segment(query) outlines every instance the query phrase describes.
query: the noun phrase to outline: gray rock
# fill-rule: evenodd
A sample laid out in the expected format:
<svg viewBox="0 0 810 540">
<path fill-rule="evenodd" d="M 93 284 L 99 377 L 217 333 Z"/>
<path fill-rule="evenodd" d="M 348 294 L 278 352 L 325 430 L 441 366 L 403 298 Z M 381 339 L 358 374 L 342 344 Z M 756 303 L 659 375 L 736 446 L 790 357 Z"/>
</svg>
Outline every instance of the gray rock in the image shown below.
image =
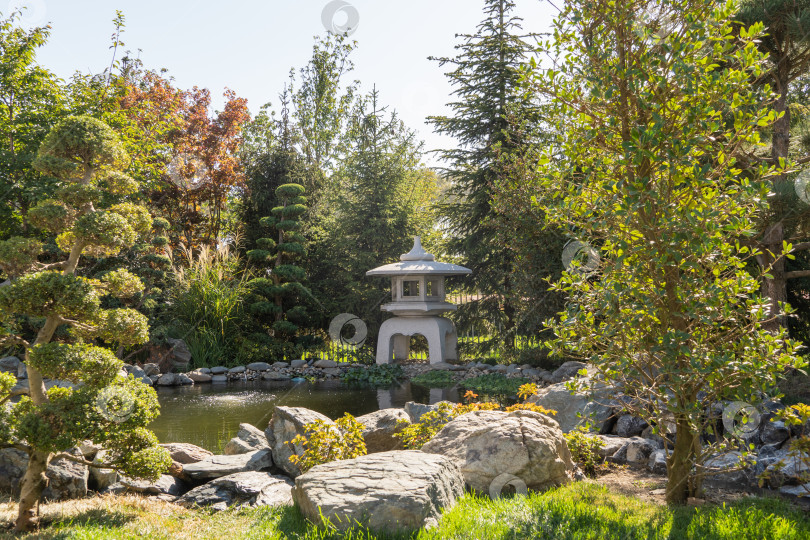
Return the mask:
<svg viewBox="0 0 810 540">
<path fill-rule="evenodd" d="M 334 377 L 339 376 L 342 374 L 342 370 L 339 368 L 325 368 L 322 370 L 324 375 L 330 376 Z"/>
<path fill-rule="evenodd" d="M 198 446 L 188 443 L 168 443 L 159 445 L 168 450 L 171 456 L 172 460 L 184 465 L 195 463 L 199 462 L 213 455 L 213 453 Z"/>
<path fill-rule="evenodd" d="M 276 369 L 280 369 L 289 367 L 289 363 L 282 361 L 276 361 L 272 366 L 272 368 Z"/>
<path fill-rule="evenodd" d="M 806 482 L 809 474 L 810 476 L 810 455 L 792 452 L 788 449 L 783 449 L 776 452 L 774 462 L 767 467 L 766 471 L 770 477 L 768 481 L 771 486 L 780 486 L 786 483 L 793 484 L 800 484 Z"/>
<path fill-rule="evenodd" d="M 212 378 L 212 375 L 198 371 L 193 371 L 186 374 L 193 382 L 198 383 L 202 383 L 211 382 Z"/>
<path fill-rule="evenodd" d="M 492 371 L 502 373 L 506 373 L 508 369 L 508 367 L 504 365 L 499 364 L 497 365 L 489 367 L 490 371 Z"/>
<path fill-rule="evenodd" d="M 436 363 L 432 363 L 429 365 L 429 369 L 432 370 L 450 371 L 454 368 L 453 364 L 446 362 L 438 362 Z"/>
<path fill-rule="evenodd" d="M 180 371 L 184 371 L 186 370 L 191 359 L 191 354 L 185 342 L 181 339 L 177 339 L 167 338 L 167 343 L 171 348 L 172 361 L 174 368 Z"/>
<path fill-rule="evenodd" d="M 26 471 L 29 458 L 28 453 L 12 448 L 0 449 L 0 492 L 16 493 L 18 487 L 18 483 Z"/>
<path fill-rule="evenodd" d="M 211 379 L 212 384 L 213 383 L 227 383 L 228 379 L 227 375 L 221 374 L 217 375 L 213 375 Z"/>
<path fill-rule="evenodd" d="M 270 446 L 274 463 L 287 474 L 294 478 L 302 473 L 300 468 L 288 459 L 293 455 L 303 455 L 304 449 L 302 445 L 290 442 L 298 435 L 305 435 L 305 425 L 320 420 L 332 425 L 333 423 L 327 416 L 303 407 L 287 407 L 277 406 L 274 411 L 269 424 L 265 431 L 265 434 Z"/>
<path fill-rule="evenodd" d="M 181 374 L 177 374 L 176 379 L 176 383 L 179 385 L 193 385 L 195 381 L 186 374 L 182 373 Z"/>
<path fill-rule="evenodd" d="M 644 420 L 635 416 L 628 414 L 626 414 L 619 417 L 616 424 L 616 434 L 620 437 L 631 437 L 641 435 L 644 429 L 648 427 L 648 423 Z"/>
<path fill-rule="evenodd" d="M 242 472 L 215 479 L 188 492 L 175 502 L 186 507 L 208 507 L 219 512 L 230 507 L 275 506 L 292 504 L 292 492 L 293 482 L 286 477 L 274 475 L 267 472 Z"/>
<path fill-rule="evenodd" d="M 157 481 L 153 482 L 124 478 L 119 482 L 126 487 L 128 491 L 150 495 L 165 495 L 180 496 L 185 490 L 185 485 L 181 480 L 169 475 L 162 475 Z"/>
<path fill-rule="evenodd" d="M 507 374 L 517 373 L 517 372 L 521 371 L 520 367 L 514 364 L 510 364 L 512 365 L 507 366 Z"/>
<path fill-rule="evenodd" d="M 300 359 L 295 359 L 297 360 L 292 360 L 290 363 L 290 367 L 297 369 L 301 368 L 307 365 L 307 361 Z"/>
<path fill-rule="evenodd" d="M 160 370 L 158 365 L 154 363 L 147 363 L 143 365 L 143 370 L 146 376 L 151 376 L 160 374 Z"/>
<path fill-rule="evenodd" d="M 523 375 L 527 376 L 528 377 L 539 377 L 541 374 L 541 370 L 533 368 L 529 367 L 531 368 L 523 368 Z"/>
<path fill-rule="evenodd" d="M 445 401 L 432 404 L 423 404 L 411 401 L 406 403 L 403 410 L 408 414 L 412 423 L 418 422 L 425 413 L 437 410 L 440 403 L 448 403 L 453 406 L 453 404 Z"/>
<path fill-rule="evenodd" d="M 89 440 L 85 440 L 78 444 L 77 448 L 82 454 L 86 458 L 84 459 L 93 460 L 97 453 L 102 450 L 101 445 L 98 445 Z"/>
<path fill-rule="evenodd" d="M 558 383 L 539 390 L 538 394 L 530 397 L 528 401 L 536 403 L 548 409 L 558 411 L 554 418 L 560 425 L 563 432 L 567 433 L 589 421 L 593 423 L 594 429 L 601 432 L 606 429 L 613 415 L 611 408 L 607 404 L 609 395 L 607 390 L 600 390 L 594 395 L 578 391 L 572 394 L 566 387 L 564 383 Z"/>
<path fill-rule="evenodd" d="M 237 366 L 232 368 L 227 372 L 230 374 L 236 374 L 243 373 L 247 370 L 245 366 Z"/>
<path fill-rule="evenodd" d="M 314 363 L 314 367 L 323 368 L 333 368 L 338 366 L 337 362 L 331 360 L 325 359 L 319 359 Z"/>
<path fill-rule="evenodd" d="M 228 368 L 221 366 L 215 366 L 217 367 L 210 368 L 210 373 L 213 375 L 219 375 L 228 373 Z"/>
<path fill-rule="evenodd" d="M 421 448 L 423 452 L 441 454 L 454 460 L 459 466 L 467 486 L 478 492 L 488 493 L 494 478 L 504 474 L 515 476 L 525 483 L 528 488 L 538 490 L 570 482 L 575 468 L 564 436 L 557 423 L 549 417 L 532 411 L 519 410 L 507 413 L 503 411 L 476 411 L 459 416 L 447 424 L 429 441 Z"/>
<path fill-rule="evenodd" d="M 56 501 L 81 498 L 87 495 L 89 474 L 89 467 L 63 458 L 59 458 L 50 462 L 46 473 L 49 479 L 48 487 L 42 492 L 43 500 Z M 77 457 L 84 458 L 77 448 L 69 452 Z"/>
<path fill-rule="evenodd" d="M 649 458 L 647 466 L 651 473 L 663 475 L 667 474 L 667 466 L 666 462 L 667 456 L 667 452 L 662 449 L 653 451 Z"/>
<path fill-rule="evenodd" d="M 586 368 L 586 363 L 575 361 L 568 361 L 564 363 L 551 374 L 551 382 L 555 383 L 559 383 L 577 376 L 579 371 Z"/>
<path fill-rule="evenodd" d="M 801 485 L 791 486 L 783 486 L 779 488 L 779 492 L 785 495 L 804 498 L 810 498 L 810 482 Z"/>
<path fill-rule="evenodd" d="M 394 532 L 415 530 L 436 525 L 442 510 L 449 510 L 463 493 L 463 480 L 457 465 L 447 457 L 416 451 L 393 451 L 367 455 L 349 460 L 336 461 L 316 466 L 306 473 L 296 478 L 293 498 L 304 516 L 315 524 L 327 520 L 339 530 L 344 530 L 359 522 L 374 532 Z"/>
<path fill-rule="evenodd" d="M 226 456 L 220 455 L 213 455 L 203 460 L 183 467 L 184 474 L 194 481 L 203 481 L 225 476 L 239 472 L 258 471 L 272 467 L 273 461 L 269 450 L 259 450 L 250 453 Z"/>
<path fill-rule="evenodd" d="M 173 373 L 167 373 L 162 375 L 157 379 L 156 384 L 159 386 L 174 386 L 178 384 L 177 374 Z"/>
<path fill-rule="evenodd" d="M 29 378 L 28 377 L 27 368 L 25 363 L 21 361 L 19 365 L 18 365 L 16 377 L 21 380 Z"/>
<path fill-rule="evenodd" d="M 396 423 L 401 420 L 410 424 L 410 416 L 402 409 L 390 408 L 381 410 L 357 417 L 357 421 L 365 426 L 362 433 L 368 453 L 372 453 L 403 449 L 402 440 L 394 435 L 401 432 L 404 426 Z"/>
<path fill-rule="evenodd" d="M 787 440 L 790 436 L 790 430 L 783 421 L 769 421 L 767 422 L 763 422 L 760 429 L 760 438 L 763 444 L 768 445 L 779 444 Z"/>
<path fill-rule="evenodd" d="M 198 368 L 196 371 L 200 373 L 205 374 L 211 375 L 211 369 L 204 367 L 202 368 Z"/>
<path fill-rule="evenodd" d="M 95 467 L 91 467 L 89 473 L 95 487 L 98 491 L 102 491 L 106 490 L 119 481 L 119 474 L 114 469 Z M 93 460 L 94 464 L 99 465 L 105 463 L 107 451 L 100 449 Z"/>
<path fill-rule="evenodd" d="M 265 371 L 271 369 L 271 365 L 265 362 L 255 362 L 247 365 L 247 369 L 253 371 Z"/>
<path fill-rule="evenodd" d="M 709 458 L 704 463 L 707 477 L 712 479 L 735 484 L 741 484 L 746 483 L 751 480 L 752 474 L 750 463 L 743 460 L 739 452 L 733 451 L 727 453 Z"/>
<path fill-rule="evenodd" d="M 129 374 L 133 375 L 134 378 L 138 379 L 142 379 L 147 377 L 147 373 L 141 368 L 137 366 L 133 365 L 125 364 L 123 367 L 125 371 Z"/>
<path fill-rule="evenodd" d="M 647 464 L 652 453 L 659 448 L 657 442 L 637 437 L 632 437 L 609 459 L 617 463 L 625 463 L 636 466 L 642 466 Z"/>
<path fill-rule="evenodd" d="M 602 446 L 598 451 L 599 455 L 604 458 L 612 456 L 630 441 L 628 438 L 620 437 L 613 435 L 608 435 L 590 434 L 589 432 L 588 436 L 598 438 L 603 442 Z"/>
<path fill-rule="evenodd" d="M 18 375 L 18 369 L 22 362 L 20 359 L 15 356 L 8 356 L 0 359 L 0 373 L 10 373 L 16 376 Z"/>
<path fill-rule="evenodd" d="M 25 395 L 29 394 L 29 381 L 26 379 L 21 379 L 11 388 L 10 392 L 12 396 Z"/>
<path fill-rule="evenodd" d="M 227 443 L 224 449 L 224 455 L 236 455 L 269 448 L 269 445 L 265 433 L 252 425 L 246 423 L 242 423 L 236 436 Z"/>
</svg>

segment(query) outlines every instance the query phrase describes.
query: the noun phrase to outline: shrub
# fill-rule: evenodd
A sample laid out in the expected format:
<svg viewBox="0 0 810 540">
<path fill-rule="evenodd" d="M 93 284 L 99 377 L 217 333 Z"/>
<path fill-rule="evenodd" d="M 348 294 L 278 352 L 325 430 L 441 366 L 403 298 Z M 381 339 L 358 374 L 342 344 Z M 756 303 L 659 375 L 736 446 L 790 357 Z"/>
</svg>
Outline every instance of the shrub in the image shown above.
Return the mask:
<svg viewBox="0 0 810 540">
<path fill-rule="evenodd" d="M 598 437 L 590 437 L 586 435 L 587 429 L 580 425 L 580 427 L 564 435 L 567 441 L 568 446 L 573 461 L 579 465 L 587 476 L 595 477 L 599 467 L 604 461 L 598 451 L 604 446 L 604 442 Z"/>
<path fill-rule="evenodd" d="M 375 386 L 390 386 L 403 376 L 403 371 L 401 366 L 397 364 L 383 364 L 349 369 L 341 378 L 344 382 L 352 384 L 369 384 Z"/>
<path fill-rule="evenodd" d="M 297 435 L 290 443 L 303 445 L 304 452 L 302 456 L 292 455 L 289 460 L 304 472 L 317 465 L 333 461 L 355 458 L 366 454 L 367 450 L 362 435 L 362 430 L 366 427 L 347 412 L 343 417 L 336 420 L 333 426 L 322 420 L 317 420 L 304 426 L 306 435 Z"/>
</svg>

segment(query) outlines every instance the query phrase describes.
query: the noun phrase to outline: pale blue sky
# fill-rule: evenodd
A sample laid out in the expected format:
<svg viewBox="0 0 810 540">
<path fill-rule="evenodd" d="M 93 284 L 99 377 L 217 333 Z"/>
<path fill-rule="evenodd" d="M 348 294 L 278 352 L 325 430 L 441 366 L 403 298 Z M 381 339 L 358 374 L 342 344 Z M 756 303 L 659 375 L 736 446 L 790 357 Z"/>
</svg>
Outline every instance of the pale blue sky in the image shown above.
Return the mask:
<svg viewBox="0 0 810 540">
<path fill-rule="evenodd" d="M 266 101 L 275 101 L 291 67 L 300 67 L 309 59 L 314 35 L 326 32 L 320 18 L 328 0 L 237 0 L 218 2 L 191 0 L 0 0 L 0 11 L 7 13 L 12 6 L 28 6 L 25 24 L 53 24 L 51 39 L 39 55 L 40 63 L 64 78 L 76 71 L 99 73 L 109 64 L 111 53 L 108 49 L 115 10 L 120 8 L 126 16 L 125 49 L 142 49 L 141 57 L 148 68 L 167 68 L 182 89 L 195 85 L 211 89 L 217 107 L 225 85 L 247 100 L 253 113 Z M 426 149 L 442 147 L 453 143 L 436 135 L 424 121 L 427 115 L 442 114 L 451 90 L 439 66 L 426 57 L 452 55 L 456 33 L 471 33 L 482 18 L 483 0 L 416 0 L 395 2 L 386 0 L 348 0 L 356 9 L 361 21 L 352 37 L 359 42 L 353 57 L 356 69 L 352 77 L 360 80 L 367 91 L 375 83 L 384 103 L 396 108 L 402 119 L 426 141 Z M 539 32 L 547 30 L 556 10 L 543 0 L 517 0 L 516 14 L 524 18 L 524 29 Z"/>
</svg>

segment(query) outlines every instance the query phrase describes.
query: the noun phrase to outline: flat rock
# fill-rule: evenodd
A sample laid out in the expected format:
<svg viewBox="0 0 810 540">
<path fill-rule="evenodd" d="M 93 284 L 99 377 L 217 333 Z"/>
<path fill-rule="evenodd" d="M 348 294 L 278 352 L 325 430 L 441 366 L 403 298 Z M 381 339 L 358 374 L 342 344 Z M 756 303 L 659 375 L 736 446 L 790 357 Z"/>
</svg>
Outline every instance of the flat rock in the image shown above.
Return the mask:
<svg viewBox="0 0 810 540">
<path fill-rule="evenodd" d="M 451 460 L 443 456 L 416 451 L 393 451 L 366 455 L 354 459 L 337 461 L 316 466 L 296 478 L 293 498 L 305 517 L 316 524 L 326 520 L 341 531 L 359 522 L 375 532 L 393 532 L 414 530 L 435 525 L 442 511 L 451 508 L 463 493 L 463 480 L 457 465 Z"/>
<path fill-rule="evenodd" d="M 810 498 L 810 483 L 806 483 L 802 485 L 790 486 L 783 486 L 779 488 L 779 492 L 785 495 L 797 497 Z"/>
<path fill-rule="evenodd" d="M 265 362 L 253 362 L 246 366 L 248 370 L 255 371 L 265 371 L 271 369 L 271 365 Z"/>
<path fill-rule="evenodd" d="M 223 374 L 219 374 L 217 375 L 213 375 L 211 379 L 212 384 L 213 383 L 227 383 L 228 381 L 228 376 Z"/>
<path fill-rule="evenodd" d="M 205 459 L 213 455 L 213 453 L 198 446 L 188 443 L 168 443 L 159 445 L 168 450 L 171 456 L 172 460 L 184 465 L 196 463 Z"/>
<path fill-rule="evenodd" d="M 243 373 L 247 370 L 245 366 L 237 366 L 228 370 L 229 375 L 230 374 L 238 374 Z"/>
<path fill-rule="evenodd" d="M 590 420 L 598 431 L 602 432 L 607 426 L 613 414 L 612 410 L 607 404 L 607 396 L 601 392 L 595 396 L 585 392 L 571 392 L 564 383 L 556 383 L 540 390 L 537 395 L 529 397 L 529 401 L 558 412 L 554 417 L 559 424 L 563 432 L 567 433 Z"/>
<path fill-rule="evenodd" d="M 289 367 L 289 363 L 287 362 L 282 361 L 278 361 L 273 363 L 272 368 L 276 369 L 280 369 Z"/>
<path fill-rule="evenodd" d="M 121 478 L 120 483 L 130 491 L 150 495 L 165 495 L 180 496 L 185 490 L 185 486 L 183 482 L 173 476 L 167 475 L 162 475 L 157 481 L 153 482 L 126 478 Z"/>
<path fill-rule="evenodd" d="M 447 424 L 429 441 L 421 448 L 423 452 L 441 454 L 454 460 L 459 466 L 467 486 L 478 492 L 488 493 L 495 478 L 505 474 L 519 478 L 530 489 L 538 490 L 571 482 L 575 468 L 565 438 L 556 421 L 545 415 L 531 411 L 520 410 L 511 412 L 497 411 L 476 411 L 459 416 Z"/>
<path fill-rule="evenodd" d="M 293 455 L 303 455 L 304 449 L 301 444 L 292 444 L 291 441 L 298 435 L 306 435 L 304 426 L 317 420 L 321 420 L 331 425 L 332 421 L 324 415 L 303 407 L 287 407 L 277 406 L 274 411 L 269 424 L 265 431 L 265 435 L 272 450 L 272 455 L 275 465 L 294 478 L 302 473 L 300 468 L 288 459 Z"/>
<path fill-rule="evenodd" d="M 333 368 L 338 366 L 337 362 L 331 360 L 325 359 L 319 359 L 314 363 L 314 367 L 321 368 Z"/>
<path fill-rule="evenodd" d="M 204 373 L 197 371 L 193 371 L 186 374 L 193 382 L 198 383 L 206 383 L 212 381 L 212 375 Z"/>
<path fill-rule="evenodd" d="M 268 449 L 269 445 L 264 431 L 257 428 L 250 424 L 242 423 L 236 436 L 227 443 L 224 449 L 224 455 L 234 455 L 247 453 L 257 450 Z"/>
<path fill-rule="evenodd" d="M 410 416 L 402 409 L 390 408 L 377 411 L 358 417 L 357 421 L 365 425 L 362 433 L 368 453 L 372 453 L 403 449 L 402 440 L 394 435 L 401 432 L 404 426 L 396 423 L 401 420 L 410 424 Z"/>
<path fill-rule="evenodd" d="M 297 369 L 304 367 L 307 365 L 307 360 L 297 359 L 296 360 L 292 360 L 290 363 L 290 367 Z"/>
<path fill-rule="evenodd" d="M 288 381 L 292 379 L 290 375 L 282 373 L 275 371 L 270 371 L 262 373 L 262 379 L 276 381 Z"/>
<path fill-rule="evenodd" d="M 220 375 L 228 373 L 229 369 L 225 367 L 221 366 L 216 366 L 211 368 L 210 369 L 210 373 L 213 375 Z"/>
<path fill-rule="evenodd" d="M 203 460 L 192 464 L 184 465 L 183 473 L 193 481 L 204 481 L 225 476 L 239 472 L 257 471 L 272 468 L 273 462 L 270 450 L 259 450 L 250 453 L 234 455 L 216 455 L 210 456 Z"/>
<path fill-rule="evenodd" d="M 437 363 L 432 363 L 428 366 L 431 370 L 435 370 L 448 371 L 453 370 L 454 366 L 453 364 L 446 362 L 435 362 Z"/>
<path fill-rule="evenodd" d="M 274 475 L 268 472 L 242 472 L 215 479 L 188 492 L 175 502 L 186 507 L 209 507 L 214 510 L 221 511 L 230 507 L 267 506 L 292 505 L 293 482 L 288 478 L 281 476 Z"/>
</svg>

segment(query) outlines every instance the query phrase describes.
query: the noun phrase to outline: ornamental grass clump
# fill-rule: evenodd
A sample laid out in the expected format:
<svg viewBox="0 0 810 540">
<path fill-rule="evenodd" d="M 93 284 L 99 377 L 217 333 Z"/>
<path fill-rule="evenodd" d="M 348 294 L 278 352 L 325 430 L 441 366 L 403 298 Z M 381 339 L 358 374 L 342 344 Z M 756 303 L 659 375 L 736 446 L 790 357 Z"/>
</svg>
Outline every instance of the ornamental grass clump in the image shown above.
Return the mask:
<svg viewBox="0 0 810 540">
<path fill-rule="evenodd" d="M 134 346 L 149 340 L 147 318 L 130 308 L 102 309 L 104 297 L 127 298 L 144 291 L 141 279 L 123 268 L 93 280 L 77 274 L 81 263 L 89 259 L 116 255 L 150 233 L 153 220 L 145 208 L 126 199 L 137 183 L 121 172 L 130 161 L 114 131 L 103 122 L 89 117 L 68 117 L 55 126 L 43 141 L 34 165 L 39 171 L 57 178 L 60 183 L 60 200 L 45 200 L 30 210 L 31 223 L 45 234 L 55 235 L 57 245 L 67 256 L 61 261 L 45 264 L 37 260 L 43 246 L 34 240 L 15 237 L 0 242 L 0 254 L 14 250 L 16 256 L 0 259 L 0 269 L 11 279 L 9 284 L 0 288 L 0 344 L 23 349 L 30 394 L 11 404 L 13 377 L 0 375 L 0 448 L 12 447 L 29 454 L 27 470 L 21 479 L 16 531 L 31 531 L 38 525 L 38 504 L 49 479 L 44 474 L 51 461 L 58 457 L 94 466 L 68 452 L 81 441 L 91 440 L 107 449 L 107 459 L 102 465 L 132 477 L 156 480 L 172 461 L 148 426 L 158 415 L 159 407 L 155 390 L 132 377 L 120 375 L 123 363 L 108 347 Z M 18 325 L 18 319 L 25 318 L 38 328 L 34 337 L 26 335 Z M 68 381 L 73 387 L 45 389 L 44 378 Z"/>
</svg>

